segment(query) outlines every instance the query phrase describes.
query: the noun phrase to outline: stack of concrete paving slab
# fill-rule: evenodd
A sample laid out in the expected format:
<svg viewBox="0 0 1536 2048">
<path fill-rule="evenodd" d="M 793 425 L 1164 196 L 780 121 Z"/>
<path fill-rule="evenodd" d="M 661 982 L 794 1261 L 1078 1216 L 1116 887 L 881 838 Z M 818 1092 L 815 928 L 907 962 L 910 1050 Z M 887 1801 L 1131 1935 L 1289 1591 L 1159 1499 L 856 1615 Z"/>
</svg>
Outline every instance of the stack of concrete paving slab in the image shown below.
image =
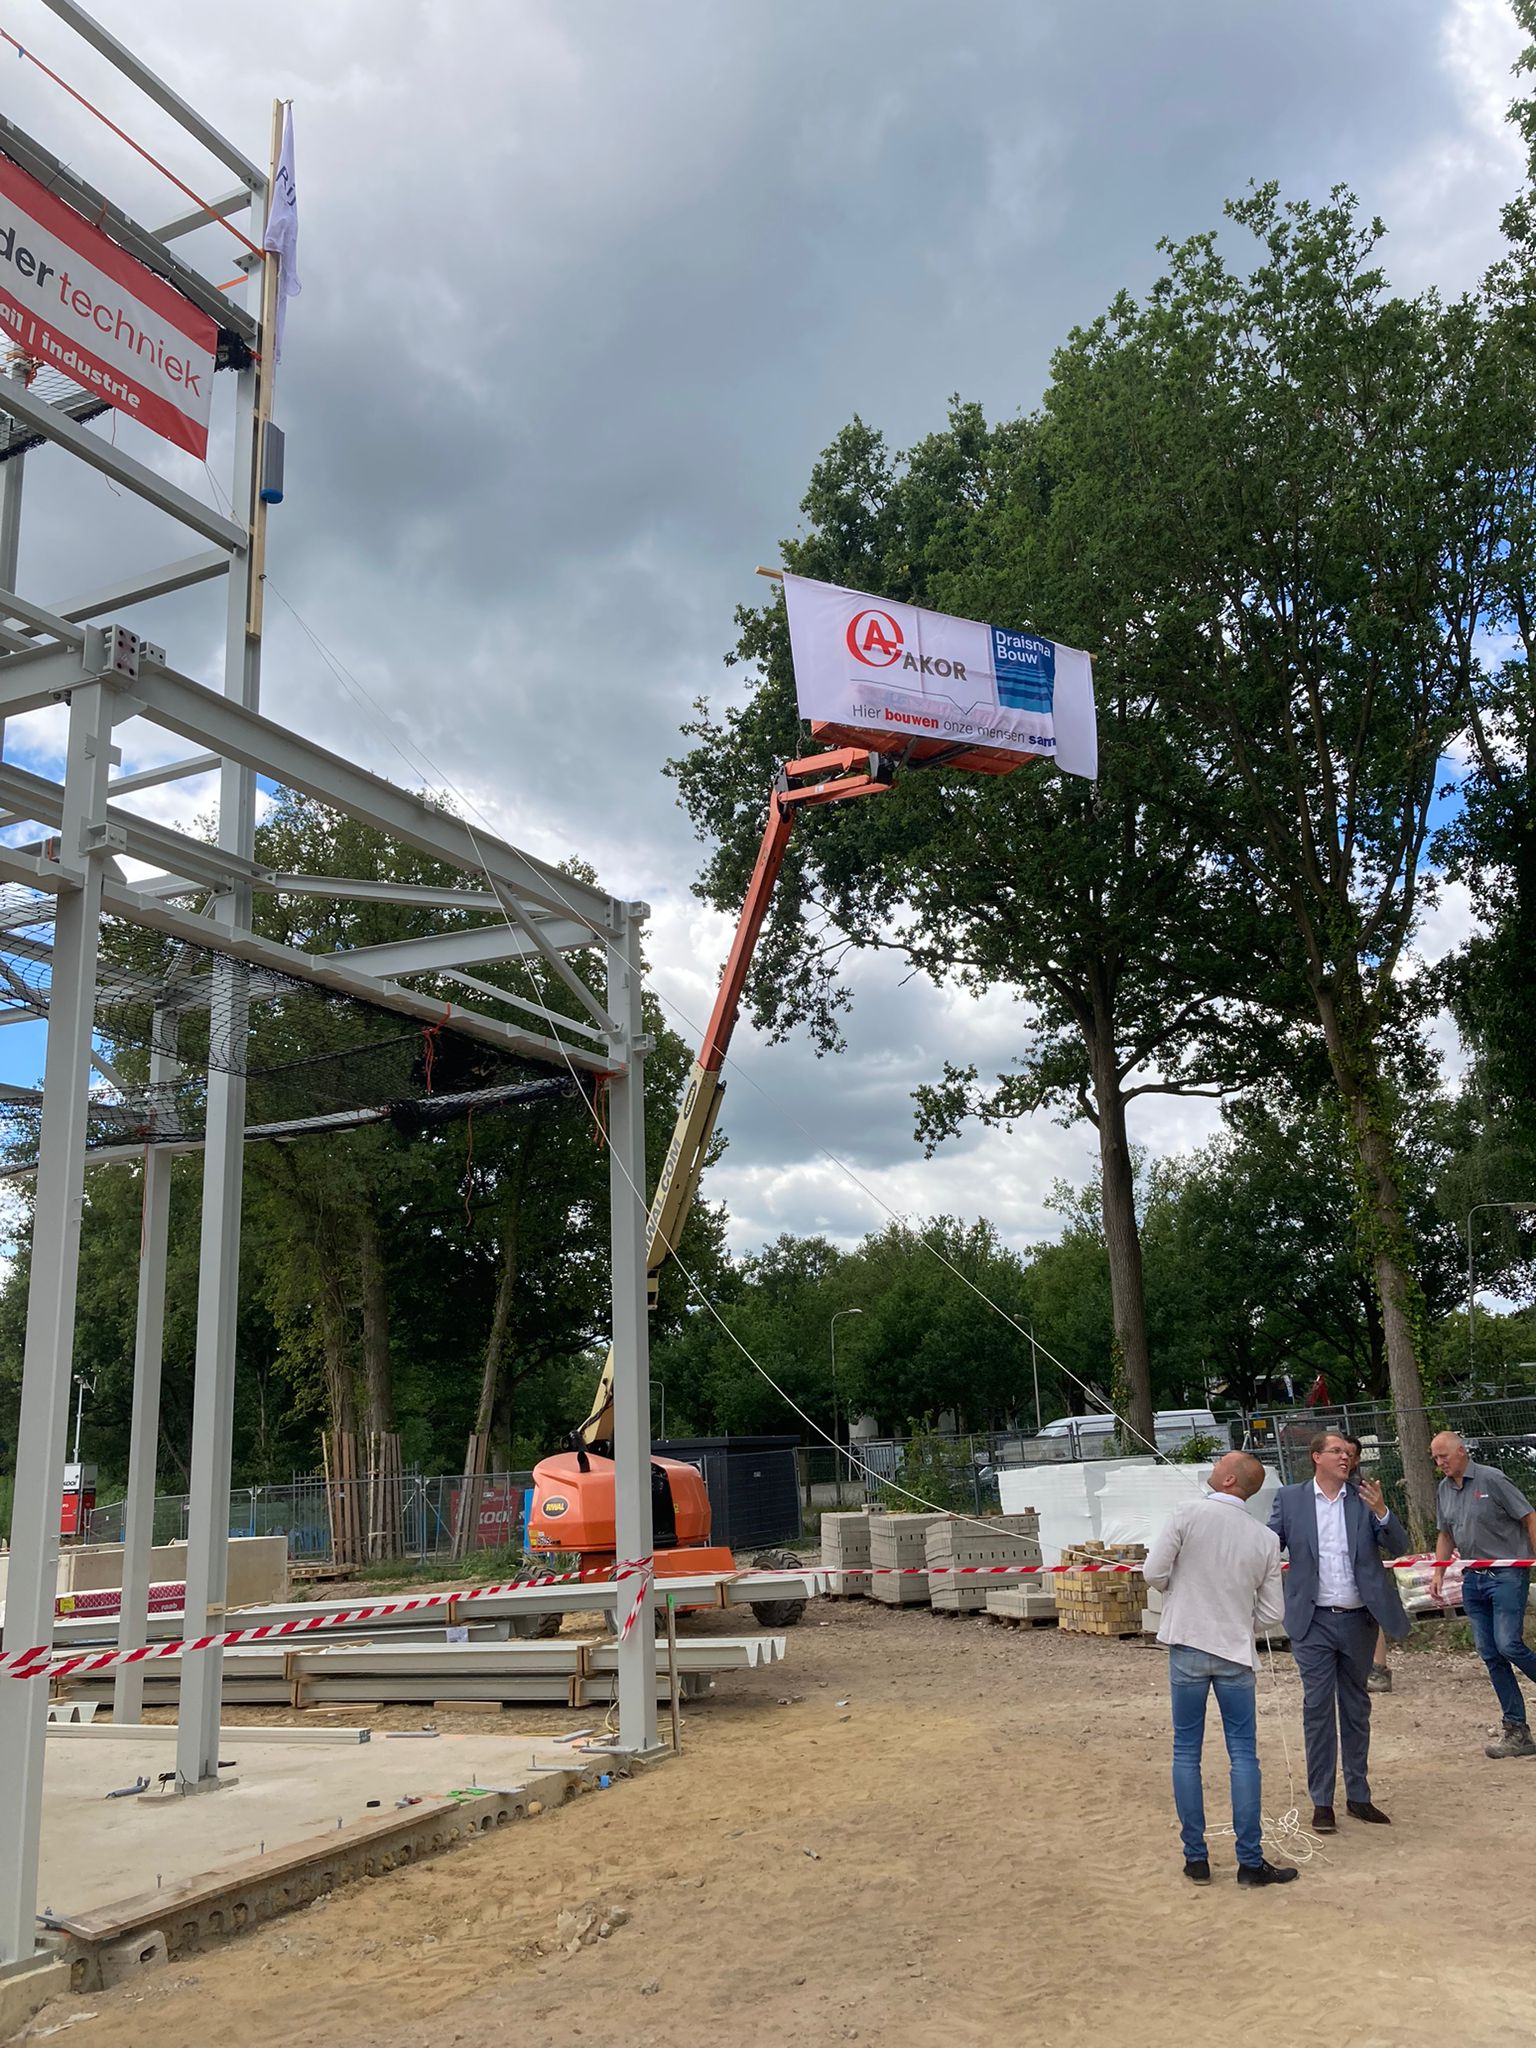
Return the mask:
<svg viewBox="0 0 1536 2048">
<path fill-rule="evenodd" d="M 928 1604 L 930 1598 L 926 1551 L 926 1531 L 949 1518 L 929 1513 L 886 1514 L 872 1518 L 870 1530 L 871 1598 L 892 1606 Z"/>
<path fill-rule="evenodd" d="M 870 1538 L 871 1512 L 825 1512 L 821 1519 L 821 1565 L 832 1575 L 829 1589 L 830 1597 L 864 1597 L 869 1589 Z"/>
<path fill-rule="evenodd" d="M 1011 1583 L 990 1571 L 984 1576 L 967 1576 L 956 1567 L 1037 1566 L 1041 1560 L 1037 1516 L 1031 1511 L 988 1519 L 984 1527 L 976 1521 L 947 1518 L 926 1531 L 926 1559 L 931 1575 L 931 1603 L 936 1611 L 956 1613 L 985 1612 L 988 1592 Z M 934 1572 L 934 1567 L 949 1567 L 947 1571 Z"/>
</svg>

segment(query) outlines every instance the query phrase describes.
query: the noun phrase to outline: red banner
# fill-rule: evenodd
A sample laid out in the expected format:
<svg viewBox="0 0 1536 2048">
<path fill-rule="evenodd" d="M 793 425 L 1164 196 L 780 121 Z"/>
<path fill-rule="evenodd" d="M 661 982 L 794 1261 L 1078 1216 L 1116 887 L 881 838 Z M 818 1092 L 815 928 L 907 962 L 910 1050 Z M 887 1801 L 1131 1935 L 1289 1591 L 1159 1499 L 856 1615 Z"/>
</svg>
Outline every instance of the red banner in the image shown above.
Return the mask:
<svg viewBox="0 0 1536 2048">
<path fill-rule="evenodd" d="M 214 321 L 9 159 L 0 154 L 0 337 L 201 460 L 206 457 L 217 331 Z"/>
</svg>

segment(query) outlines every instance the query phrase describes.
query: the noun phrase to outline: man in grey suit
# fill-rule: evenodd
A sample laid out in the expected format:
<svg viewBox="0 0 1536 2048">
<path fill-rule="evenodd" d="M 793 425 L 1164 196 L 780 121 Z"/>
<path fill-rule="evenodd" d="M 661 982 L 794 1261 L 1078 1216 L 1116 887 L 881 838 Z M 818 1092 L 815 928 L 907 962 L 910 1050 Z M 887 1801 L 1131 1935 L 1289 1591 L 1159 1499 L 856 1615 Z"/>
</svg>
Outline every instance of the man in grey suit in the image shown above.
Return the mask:
<svg viewBox="0 0 1536 2048">
<path fill-rule="evenodd" d="M 1361 1821 L 1386 1824 L 1389 1817 L 1372 1802 L 1367 1772 L 1371 1706 L 1367 1684 L 1378 1625 L 1391 1639 L 1405 1639 L 1410 1629 L 1393 1579 L 1382 1563 L 1383 1556 L 1406 1555 L 1411 1547 L 1406 1531 L 1386 1506 L 1379 1482 L 1363 1478 L 1357 1489 L 1346 1486 L 1351 1464 L 1350 1446 L 1342 1436 L 1324 1431 L 1310 1442 L 1314 1478 L 1280 1488 L 1268 1522 L 1288 1556 L 1285 1592 L 1286 1626 L 1304 1689 L 1304 1733 L 1313 1831 L 1334 1833 L 1336 1772 L 1341 1748 L 1347 1813 Z"/>
</svg>

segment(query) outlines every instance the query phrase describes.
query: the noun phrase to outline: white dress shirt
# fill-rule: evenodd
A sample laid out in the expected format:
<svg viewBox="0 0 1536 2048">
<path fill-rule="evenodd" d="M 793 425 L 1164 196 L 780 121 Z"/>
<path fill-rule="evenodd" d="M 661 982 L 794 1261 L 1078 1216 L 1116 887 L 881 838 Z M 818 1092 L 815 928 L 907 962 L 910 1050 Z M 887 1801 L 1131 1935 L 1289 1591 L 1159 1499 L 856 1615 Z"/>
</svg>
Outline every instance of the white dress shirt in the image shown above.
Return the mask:
<svg viewBox="0 0 1536 2048">
<path fill-rule="evenodd" d="M 1318 1584 L 1316 1602 L 1319 1607 L 1357 1609 L 1364 1605 L 1358 1590 L 1350 1557 L 1345 1502 L 1347 1488 L 1342 1488 L 1331 1500 L 1314 1478 L 1313 1486 L 1318 1535 Z"/>
</svg>

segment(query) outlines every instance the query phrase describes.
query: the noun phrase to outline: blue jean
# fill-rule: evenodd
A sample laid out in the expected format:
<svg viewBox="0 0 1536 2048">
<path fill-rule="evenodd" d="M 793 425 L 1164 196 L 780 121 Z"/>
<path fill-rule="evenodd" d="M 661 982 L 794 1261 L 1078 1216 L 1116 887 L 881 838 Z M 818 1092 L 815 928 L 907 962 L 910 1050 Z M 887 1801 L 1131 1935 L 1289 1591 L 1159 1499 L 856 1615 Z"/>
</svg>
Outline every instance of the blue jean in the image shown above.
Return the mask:
<svg viewBox="0 0 1536 2048">
<path fill-rule="evenodd" d="M 1229 1758 L 1233 1821 L 1239 1865 L 1255 1868 L 1263 1861 L 1260 1772 L 1256 1749 L 1256 1686 L 1254 1669 L 1197 1649 L 1173 1644 L 1170 1649 L 1170 1676 L 1173 1737 L 1173 1788 L 1185 1859 L 1196 1862 L 1207 1857 L 1201 1763 L 1208 1693 L 1215 1692 Z"/>
<path fill-rule="evenodd" d="M 1474 1634 L 1477 1650 L 1485 1663 L 1506 1723 L 1525 1725 L 1527 1714 L 1522 1692 L 1513 1672 L 1517 1670 L 1536 1683 L 1536 1653 L 1523 1640 L 1530 1577 L 1530 1569 L 1466 1570 L 1462 1582 L 1463 1607 Z"/>
</svg>

